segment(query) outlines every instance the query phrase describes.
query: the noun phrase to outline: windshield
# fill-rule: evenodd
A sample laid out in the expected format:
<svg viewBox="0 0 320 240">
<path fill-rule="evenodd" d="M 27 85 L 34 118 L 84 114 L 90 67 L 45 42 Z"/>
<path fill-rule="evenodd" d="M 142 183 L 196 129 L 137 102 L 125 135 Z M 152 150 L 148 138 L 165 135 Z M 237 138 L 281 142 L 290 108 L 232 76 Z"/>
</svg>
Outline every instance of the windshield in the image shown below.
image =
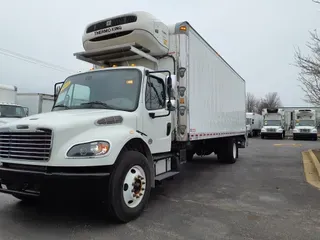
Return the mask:
<svg viewBox="0 0 320 240">
<path fill-rule="evenodd" d="M 315 126 L 315 121 L 313 120 L 298 120 L 300 121 L 296 122 L 296 126 Z"/>
<path fill-rule="evenodd" d="M 264 123 L 265 126 L 281 126 L 281 121 L 279 120 L 265 120 Z"/>
<path fill-rule="evenodd" d="M 88 108 L 99 108 L 114 109 L 128 111 L 133 111 L 137 109 L 140 93 L 140 88 L 142 76 L 140 71 L 133 69 L 118 69 L 116 70 L 98 71 L 85 73 L 69 77 L 65 81 L 61 89 L 54 108 L 53 110 Z"/>
<path fill-rule="evenodd" d="M 21 118 L 26 117 L 26 114 L 24 108 L 20 106 L 10 105 L 0 105 L 0 118 Z"/>
</svg>

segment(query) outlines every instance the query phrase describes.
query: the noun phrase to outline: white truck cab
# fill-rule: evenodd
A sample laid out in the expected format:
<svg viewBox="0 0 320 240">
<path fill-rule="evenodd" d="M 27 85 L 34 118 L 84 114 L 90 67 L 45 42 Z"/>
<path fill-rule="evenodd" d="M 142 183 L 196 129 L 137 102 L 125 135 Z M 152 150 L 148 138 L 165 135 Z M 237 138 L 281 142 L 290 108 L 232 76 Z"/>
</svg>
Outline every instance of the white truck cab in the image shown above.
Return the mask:
<svg viewBox="0 0 320 240">
<path fill-rule="evenodd" d="M 12 103 L 0 102 L 0 125 L 7 123 L 9 123 L 15 121 L 20 118 L 26 117 L 28 115 L 27 110 L 27 109 L 19 105 Z"/>
<path fill-rule="evenodd" d="M 15 86 L 10 85 L 0 84 L 0 125 L 11 122 L 15 121 L 20 118 L 24 117 L 28 115 L 28 108 L 22 107 L 21 105 L 17 104 L 17 87 Z"/>
<path fill-rule="evenodd" d="M 263 126 L 261 130 L 261 137 L 262 139 L 266 137 L 277 137 L 281 139 L 284 139 L 285 135 L 285 131 L 284 126 L 285 122 L 284 117 L 284 111 L 285 110 L 276 108 L 277 109 L 271 109 L 267 108 L 262 110 L 263 122 Z"/>
<path fill-rule="evenodd" d="M 317 141 L 318 137 L 317 136 L 316 111 L 312 109 L 302 109 L 298 110 L 294 110 L 293 119 L 294 122 L 293 137 L 294 140 L 301 139 L 311 139 L 315 141 Z"/>
</svg>

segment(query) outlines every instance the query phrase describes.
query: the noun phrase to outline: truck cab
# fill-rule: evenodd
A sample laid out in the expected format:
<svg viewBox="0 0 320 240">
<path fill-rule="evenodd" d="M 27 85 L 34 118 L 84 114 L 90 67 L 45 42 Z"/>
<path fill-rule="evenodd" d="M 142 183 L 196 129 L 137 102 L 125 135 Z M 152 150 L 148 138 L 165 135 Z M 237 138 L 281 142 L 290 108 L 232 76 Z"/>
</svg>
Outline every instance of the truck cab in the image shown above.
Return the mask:
<svg viewBox="0 0 320 240">
<path fill-rule="evenodd" d="M 277 137 L 281 139 L 284 139 L 285 135 L 285 131 L 284 124 L 285 124 L 284 117 L 284 111 L 285 110 L 276 108 L 277 109 L 271 109 L 267 108 L 269 109 L 264 109 L 262 110 L 263 120 L 263 126 L 261 130 L 261 138 L 263 139 L 266 137 Z"/>
<path fill-rule="evenodd" d="M 28 114 L 28 109 L 16 104 L 10 103 L 1 103 L 0 101 L 0 125 L 8 123 L 15 121 L 20 118 L 26 117 Z"/>
<path fill-rule="evenodd" d="M 294 140 L 301 139 L 311 139 L 315 141 L 317 140 L 317 129 L 316 118 L 316 114 L 315 110 L 309 109 L 301 109 L 299 110 L 294 110 L 294 116 L 293 114 L 294 120 L 293 118 L 294 123 L 293 134 L 293 138 Z"/>
<path fill-rule="evenodd" d="M 246 127 L 247 135 L 248 137 L 252 137 L 253 136 L 252 127 L 252 119 L 248 116 L 246 116 Z"/>
</svg>

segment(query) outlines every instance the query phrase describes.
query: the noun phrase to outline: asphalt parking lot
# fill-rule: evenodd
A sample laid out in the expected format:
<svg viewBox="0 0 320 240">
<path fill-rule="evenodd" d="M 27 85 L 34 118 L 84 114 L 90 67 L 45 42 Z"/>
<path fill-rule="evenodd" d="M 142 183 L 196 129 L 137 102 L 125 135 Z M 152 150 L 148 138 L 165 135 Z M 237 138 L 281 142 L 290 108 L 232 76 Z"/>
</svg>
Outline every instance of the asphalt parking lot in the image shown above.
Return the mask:
<svg viewBox="0 0 320 240">
<path fill-rule="evenodd" d="M 0 194 L 0 239 L 96 239 L 120 240 L 127 239 L 193 239 L 230 239 L 234 240 L 243 239 L 291 239 L 319 239 L 320 229 L 320 191 L 306 183 L 302 162 L 301 151 L 320 147 L 320 142 L 283 140 L 264 140 L 252 138 L 250 142 L 250 146 L 246 149 L 240 150 L 240 157 L 237 163 L 233 165 L 223 165 L 217 162 L 214 155 L 202 158 L 196 157 L 195 161 L 186 165 L 184 171 L 172 181 L 168 181 L 153 191 L 149 205 L 144 214 L 137 220 L 125 225 L 116 225 L 107 221 L 101 215 L 98 209 L 87 201 L 85 196 L 78 202 L 40 206 L 23 204 L 11 196 Z"/>
</svg>

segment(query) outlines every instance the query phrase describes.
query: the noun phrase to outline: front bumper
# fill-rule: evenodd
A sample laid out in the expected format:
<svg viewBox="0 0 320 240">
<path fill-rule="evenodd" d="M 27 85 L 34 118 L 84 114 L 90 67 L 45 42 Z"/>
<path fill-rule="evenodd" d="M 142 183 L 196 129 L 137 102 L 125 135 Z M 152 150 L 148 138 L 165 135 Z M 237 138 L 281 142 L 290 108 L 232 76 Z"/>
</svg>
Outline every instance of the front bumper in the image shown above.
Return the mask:
<svg viewBox="0 0 320 240">
<path fill-rule="evenodd" d="M 68 189 L 75 190 L 83 188 L 89 182 L 89 186 L 98 185 L 93 183 L 101 182 L 102 179 L 108 178 L 111 172 L 110 166 L 86 167 L 54 167 L 34 166 L 18 164 L 12 164 L 4 163 L 0 168 L 0 192 L 11 194 L 27 195 L 28 196 L 38 197 L 42 191 L 53 190 L 58 190 Z"/>
<path fill-rule="evenodd" d="M 296 139 L 317 139 L 318 137 L 317 138 L 317 133 L 293 133 L 293 137 Z"/>
<path fill-rule="evenodd" d="M 261 132 L 261 136 L 270 137 L 277 137 L 281 136 L 283 132 Z"/>
</svg>

